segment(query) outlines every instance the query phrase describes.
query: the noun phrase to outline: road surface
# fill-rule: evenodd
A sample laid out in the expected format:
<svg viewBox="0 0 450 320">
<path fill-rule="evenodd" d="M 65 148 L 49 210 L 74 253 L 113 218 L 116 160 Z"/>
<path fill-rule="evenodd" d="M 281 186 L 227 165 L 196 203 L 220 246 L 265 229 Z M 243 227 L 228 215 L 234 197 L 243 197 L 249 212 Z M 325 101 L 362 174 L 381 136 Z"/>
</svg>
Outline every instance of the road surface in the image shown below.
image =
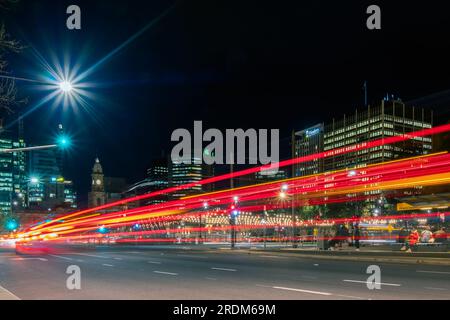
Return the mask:
<svg viewBox="0 0 450 320">
<path fill-rule="evenodd" d="M 381 290 L 368 290 L 366 281 L 369 276 L 366 272 L 368 266 L 376 263 L 305 258 L 298 256 L 289 257 L 272 252 L 257 252 L 250 254 L 241 251 L 221 250 L 193 250 L 188 247 L 167 248 L 163 247 L 115 247 L 111 246 L 88 250 L 81 250 L 50 255 L 16 255 L 14 251 L 0 249 L 0 299 L 233 299 L 413 299 L 450 299 L 450 267 L 413 264 L 378 263 L 381 269 Z M 69 275 L 65 272 L 70 265 L 79 265 L 81 272 L 81 290 L 69 290 L 65 284 Z"/>
</svg>

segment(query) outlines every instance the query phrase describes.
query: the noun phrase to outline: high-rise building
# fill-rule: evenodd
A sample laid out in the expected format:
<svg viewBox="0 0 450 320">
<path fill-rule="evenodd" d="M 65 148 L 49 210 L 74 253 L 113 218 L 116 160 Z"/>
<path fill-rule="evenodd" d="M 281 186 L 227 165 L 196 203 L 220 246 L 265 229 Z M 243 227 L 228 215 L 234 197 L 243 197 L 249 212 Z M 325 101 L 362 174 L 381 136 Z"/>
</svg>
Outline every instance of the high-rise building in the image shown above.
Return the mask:
<svg viewBox="0 0 450 320">
<path fill-rule="evenodd" d="M 293 157 L 300 157 L 318 153 L 323 151 L 324 137 L 324 124 L 318 124 L 314 126 L 301 131 L 293 132 L 292 137 L 292 147 Z M 310 161 L 297 163 L 293 167 L 293 172 L 292 176 L 304 176 L 323 172 L 323 159 L 315 159 Z"/>
<path fill-rule="evenodd" d="M 166 158 L 159 159 L 153 160 L 150 166 L 147 170 L 147 176 L 149 180 L 153 183 L 154 190 L 161 190 L 167 188 L 169 183 L 168 178 L 168 173 L 169 171 L 168 166 L 168 162 Z"/>
<path fill-rule="evenodd" d="M 293 133 L 293 157 L 299 157 L 354 145 L 360 143 L 390 137 L 424 129 L 431 128 L 433 124 L 433 114 L 431 110 L 409 106 L 398 100 L 383 99 L 379 105 L 375 107 L 368 106 L 366 110 L 362 111 L 356 110 L 354 114 L 349 116 L 345 115 L 340 119 L 324 125 L 320 124 L 304 130 Z M 363 167 L 370 164 L 419 155 L 427 154 L 432 152 L 432 137 L 417 137 L 416 138 L 392 145 L 385 145 L 358 151 L 296 164 L 294 168 L 294 176 L 300 176 L 353 167 Z"/>
<path fill-rule="evenodd" d="M 127 191 L 127 195 L 129 196 L 146 194 L 155 191 L 162 190 L 167 188 L 169 184 L 168 175 L 168 158 L 160 158 L 152 161 L 147 171 L 147 176 L 145 179 L 135 183 L 130 186 Z M 162 203 L 168 200 L 168 195 L 159 195 L 154 197 L 140 201 L 140 205 L 148 205 Z"/>
<path fill-rule="evenodd" d="M 383 99 L 379 106 L 373 107 L 369 106 L 365 111 L 360 112 L 356 111 L 354 115 L 346 116 L 339 120 L 334 120 L 324 128 L 324 151 L 340 148 L 357 144 L 363 142 L 396 136 L 410 132 L 431 128 L 433 124 L 433 111 L 405 105 L 401 100 L 395 100 Z M 327 171 L 351 167 L 363 167 L 369 164 L 376 163 L 402 158 L 426 154 L 432 151 L 432 137 L 417 137 L 394 145 L 384 145 L 368 149 L 355 152 L 351 152 L 336 156 L 324 159 L 324 170 Z"/>
<path fill-rule="evenodd" d="M 1 214 L 8 214 L 12 213 L 13 209 L 25 206 L 26 182 L 26 173 L 25 168 L 26 162 L 24 153 L 19 151 L 20 152 L 8 152 L 6 153 L 0 152 L 0 210 Z M 0 138 L 0 149 L 9 149 L 25 147 L 25 143 L 22 138 L 17 141 L 7 138 Z"/>
<path fill-rule="evenodd" d="M 198 194 L 202 192 L 202 186 L 194 183 L 198 182 L 203 179 L 203 175 L 204 173 L 202 163 L 202 159 L 196 158 L 192 158 L 191 163 L 187 164 L 178 162 L 169 161 L 169 186 L 179 186 L 192 183 L 194 184 L 192 187 L 175 192 L 171 194 L 171 198 L 177 198 L 193 194 Z"/>
<path fill-rule="evenodd" d="M 28 201 L 27 206 L 36 209 L 53 209 L 62 207 L 71 208 L 76 208 L 76 193 L 74 189 L 73 182 L 64 178 L 61 173 L 59 158 L 60 155 L 58 150 L 50 149 L 32 150 L 29 155 L 29 178 L 27 184 L 27 195 Z"/>
</svg>

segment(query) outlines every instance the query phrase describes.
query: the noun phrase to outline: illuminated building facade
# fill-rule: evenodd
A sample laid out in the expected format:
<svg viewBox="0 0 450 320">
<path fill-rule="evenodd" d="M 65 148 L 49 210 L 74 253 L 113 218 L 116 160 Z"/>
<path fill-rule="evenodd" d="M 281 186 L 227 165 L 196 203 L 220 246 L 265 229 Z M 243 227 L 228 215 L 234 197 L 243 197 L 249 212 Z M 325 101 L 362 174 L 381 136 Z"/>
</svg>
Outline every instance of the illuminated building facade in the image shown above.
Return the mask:
<svg viewBox="0 0 450 320">
<path fill-rule="evenodd" d="M 334 120 L 329 124 L 324 127 L 324 151 L 340 148 L 353 145 L 364 142 L 386 138 L 424 129 L 431 128 L 433 123 L 433 114 L 431 110 L 409 106 L 405 105 L 402 101 L 393 99 L 383 99 L 379 106 L 373 107 L 369 106 L 365 111 L 360 112 L 356 111 L 354 115 L 346 116 L 339 120 Z M 326 158 L 324 161 L 324 170 L 328 171 L 352 167 L 363 167 L 370 164 L 431 153 L 432 151 L 432 137 L 417 137 L 394 145 L 384 145 L 360 151 L 347 153 L 333 157 Z"/>
<path fill-rule="evenodd" d="M 16 209 L 26 206 L 25 198 L 26 192 L 26 161 L 24 152 L 13 152 L 11 153 L 0 153 L 0 210 L 1 214 L 9 214 Z M 25 147 L 25 143 L 22 138 L 17 141 L 3 137 L 0 141 L 0 149 L 8 149 Z"/>
<path fill-rule="evenodd" d="M 318 153 L 323 151 L 324 137 L 324 124 L 318 124 L 314 126 L 297 132 L 293 132 L 292 137 L 292 149 L 293 157 L 300 157 Z M 313 159 L 315 160 L 298 163 L 293 166 L 293 176 L 304 176 L 323 172 L 323 159 Z"/>
<path fill-rule="evenodd" d="M 77 208 L 77 196 L 73 186 L 73 182 L 64 178 L 61 173 L 60 162 L 60 155 L 58 150 L 50 149 L 44 149 L 42 150 L 35 150 L 30 152 L 29 167 L 29 176 L 27 180 L 27 197 L 28 201 L 27 206 L 32 209 L 51 210 L 61 207 L 66 208 Z"/>
<path fill-rule="evenodd" d="M 168 175 L 168 162 L 167 158 L 162 158 L 153 160 L 147 170 L 147 176 L 145 179 L 135 183 L 130 186 L 127 191 L 127 196 L 132 196 L 146 194 L 155 191 L 162 190 L 167 188 L 169 184 Z M 168 200 L 167 195 L 158 195 L 158 196 L 145 199 L 140 201 L 139 205 L 148 205 L 162 203 Z"/>
<path fill-rule="evenodd" d="M 193 158 L 190 164 L 179 163 L 169 162 L 169 186 L 173 187 L 191 183 L 195 183 L 203 179 L 204 171 L 203 173 L 202 159 L 197 158 Z M 202 192 L 202 186 L 199 184 L 189 188 L 172 193 L 170 197 L 177 198 L 192 194 L 197 194 Z"/>
</svg>

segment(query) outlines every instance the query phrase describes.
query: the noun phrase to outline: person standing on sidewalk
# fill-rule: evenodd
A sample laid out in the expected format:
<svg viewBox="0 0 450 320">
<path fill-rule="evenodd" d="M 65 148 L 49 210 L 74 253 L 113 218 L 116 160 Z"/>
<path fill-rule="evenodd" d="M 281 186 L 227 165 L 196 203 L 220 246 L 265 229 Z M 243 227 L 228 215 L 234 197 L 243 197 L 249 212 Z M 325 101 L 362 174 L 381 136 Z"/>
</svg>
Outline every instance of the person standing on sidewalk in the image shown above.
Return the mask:
<svg viewBox="0 0 450 320">
<path fill-rule="evenodd" d="M 408 248 L 406 251 L 406 252 L 411 253 L 413 248 L 414 250 L 419 238 L 419 234 L 417 230 L 418 229 L 413 229 L 408 238 L 406 242 Z"/>
<path fill-rule="evenodd" d="M 359 225 L 357 222 L 354 226 L 354 242 L 356 250 L 357 251 L 359 251 L 360 245 L 360 230 Z"/>
</svg>

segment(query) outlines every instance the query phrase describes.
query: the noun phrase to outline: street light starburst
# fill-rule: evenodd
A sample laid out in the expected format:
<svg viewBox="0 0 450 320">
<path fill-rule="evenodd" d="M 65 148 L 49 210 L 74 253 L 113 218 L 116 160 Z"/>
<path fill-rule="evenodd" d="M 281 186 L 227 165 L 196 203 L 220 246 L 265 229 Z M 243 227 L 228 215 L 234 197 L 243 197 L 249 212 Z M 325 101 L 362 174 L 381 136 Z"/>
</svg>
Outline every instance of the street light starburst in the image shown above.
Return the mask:
<svg viewBox="0 0 450 320">
<path fill-rule="evenodd" d="M 73 86 L 71 82 L 66 80 L 65 80 L 59 83 L 60 90 L 61 89 L 64 93 L 68 93 L 72 91 L 73 90 Z"/>
</svg>

